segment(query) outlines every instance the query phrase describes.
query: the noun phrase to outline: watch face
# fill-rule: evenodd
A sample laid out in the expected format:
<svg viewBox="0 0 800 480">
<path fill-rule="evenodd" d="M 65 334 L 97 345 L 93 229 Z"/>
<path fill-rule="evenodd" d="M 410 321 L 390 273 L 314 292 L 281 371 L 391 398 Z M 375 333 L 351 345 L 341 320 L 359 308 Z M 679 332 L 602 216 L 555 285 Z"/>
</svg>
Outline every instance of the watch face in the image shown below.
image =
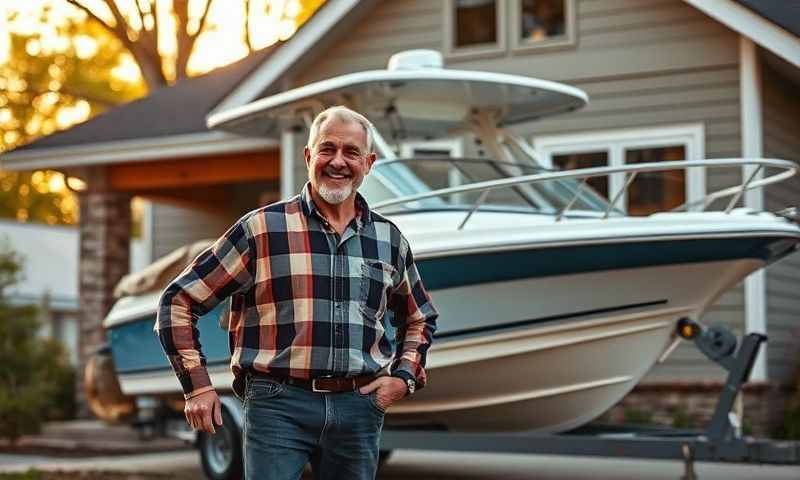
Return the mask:
<svg viewBox="0 0 800 480">
<path fill-rule="evenodd" d="M 407 380 L 407 384 L 408 392 L 409 395 L 414 393 L 415 391 L 416 384 L 414 380 Z"/>
</svg>

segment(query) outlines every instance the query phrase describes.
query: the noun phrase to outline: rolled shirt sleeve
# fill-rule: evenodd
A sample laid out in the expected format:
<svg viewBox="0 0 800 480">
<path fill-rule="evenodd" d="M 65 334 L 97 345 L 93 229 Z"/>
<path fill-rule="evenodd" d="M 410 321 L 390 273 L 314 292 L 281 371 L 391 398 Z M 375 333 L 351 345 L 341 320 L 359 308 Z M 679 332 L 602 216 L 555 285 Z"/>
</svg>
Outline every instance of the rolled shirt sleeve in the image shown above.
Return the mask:
<svg viewBox="0 0 800 480">
<path fill-rule="evenodd" d="M 206 367 L 206 359 L 202 352 L 196 323 L 199 317 L 207 313 L 229 296 L 246 291 L 252 287 L 254 278 L 253 261 L 255 248 L 245 215 L 209 248 L 204 251 L 174 280 L 168 285 L 160 297 L 156 323 L 154 329 L 158 336 L 167 357 L 181 385 L 186 399 L 213 389 Z"/>
<path fill-rule="evenodd" d="M 394 289 L 390 303 L 395 313 L 393 323 L 397 330 L 395 358 L 391 369 L 392 375 L 405 379 L 415 379 L 417 389 L 424 387 L 427 381 L 425 369 L 427 352 L 432 342 L 433 335 L 436 329 L 436 321 L 438 314 L 422 282 L 407 241 L 403 238 L 400 250 L 400 280 L 398 286 Z"/>
</svg>

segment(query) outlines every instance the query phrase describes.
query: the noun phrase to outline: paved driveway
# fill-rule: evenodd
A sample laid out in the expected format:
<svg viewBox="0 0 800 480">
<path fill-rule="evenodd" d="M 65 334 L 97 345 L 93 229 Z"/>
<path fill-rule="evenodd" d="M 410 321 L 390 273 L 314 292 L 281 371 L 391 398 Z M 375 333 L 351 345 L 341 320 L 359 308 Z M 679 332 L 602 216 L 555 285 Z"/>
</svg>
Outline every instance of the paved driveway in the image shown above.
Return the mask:
<svg viewBox="0 0 800 480">
<path fill-rule="evenodd" d="M 548 480 L 579 480 L 628 479 L 679 480 L 683 474 L 683 464 L 673 461 L 650 461 L 554 456 L 456 453 L 401 450 L 394 454 L 379 475 L 379 480 L 396 480 L 413 478 L 417 480 L 492 480 L 501 478 L 505 480 L 537 479 Z M 58 459 L 43 457 L 0 455 L 0 472 L 24 471 L 32 467 L 44 470 L 80 470 L 170 473 L 180 474 L 181 478 L 202 478 L 197 452 L 191 450 L 185 451 L 79 459 Z M 707 464 L 701 463 L 695 467 L 700 480 L 799 480 L 800 467 Z M 137 479 L 146 479 L 147 475 L 136 475 Z"/>
</svg>

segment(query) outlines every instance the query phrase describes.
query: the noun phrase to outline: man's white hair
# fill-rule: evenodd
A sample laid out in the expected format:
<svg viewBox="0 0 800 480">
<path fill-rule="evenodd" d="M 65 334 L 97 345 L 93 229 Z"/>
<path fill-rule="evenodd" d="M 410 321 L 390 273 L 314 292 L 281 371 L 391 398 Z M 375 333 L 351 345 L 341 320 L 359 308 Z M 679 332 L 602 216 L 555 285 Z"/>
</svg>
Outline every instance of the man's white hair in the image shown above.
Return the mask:
<svg viewBox="0 0 800 480">
<path fill-rule="evenodd" d="M 367 153 L 372 153 L 374 146 L 372 128 L 374 128 L 369 120 L 361 114 L 350 109 L 344 106 L 339 105 L 328 108 L 317 115 L 311 124 L 307 146 L 312 149 L 315 144 L 321 127 L 324 122 L 329 119 L 336 119 L 360 124 L 365 131 L 366 135 L 366 141 Z"/>
</svg>

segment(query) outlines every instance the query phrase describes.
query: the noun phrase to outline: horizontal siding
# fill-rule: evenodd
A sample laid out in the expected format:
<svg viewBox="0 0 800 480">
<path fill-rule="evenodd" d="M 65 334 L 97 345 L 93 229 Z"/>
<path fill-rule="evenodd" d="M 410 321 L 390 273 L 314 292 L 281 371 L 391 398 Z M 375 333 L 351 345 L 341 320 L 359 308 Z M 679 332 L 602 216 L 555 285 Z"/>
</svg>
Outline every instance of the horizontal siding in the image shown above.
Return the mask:
<svg viewBox="0 0 800 480">
<path fill-rule="evenodd" d="M 635 0 L 577 0 L 577 45 L 565 49 L 517 52 L 510 49 L 497 55 L 448 60 L 449 65 L 460 68 L 506 72 L 564 81 L 605 77 L 726 65 L 735 66 L 738 61 L 737 38 L 734 33 L 685 3 L 672 0 L 663 1 Z M 416 48 L 444 49 L 443 27 L 444 23 L 442 2 L 428 2 L 416 0 L 394 0 L 390 2 L 381 2 L 345 35 L 340 36 L 301 72 L 296 72 L 291 83 L 297 85 L 356 71 L 385 67 L 390 55 L 399 51 Z"/>
<path fill-rule="evenodd" d="M 227 216 L 210 212 L 167 204 L 153 202 L 154 236 L 153 242 L 154 258 L 156 259 L 184 245 L 203 239 L 217 239 L 236 220 Z"/>
<path fill-rule="evenodd" d="M 390 2 L 381 2 L 355 27 L 353 32 L 345 36 L 326 49 L 310 67 L 295 77 L 291 83 L 296 86 L 347 73 L 364 70 L 385 68 L 390 56 L 399 51 L 416 48 L 424 48 L 441 50 L 442 11 L 441 2 L 410 0 L 394 0 Z"/>
<path fill-rule="evenodd" d="M 767 268 L 767 314 L 769 342 L 768 351 L 768 372 L 771 380 L 783 383 L 796 383 L 800 364 L 800 254 L 796 253 Z M 763 95 L 763 127 L 765 156 L 800 161 L 800 102 L 796 93 L 800 85 L 792 83 L 767 66 L 762 69 Z M 765 193 L 765 208 L 772 211 L 791 206 L 800 206 L 800 179 L 796 176 L 787 181 L 768 187 Z"/>
</svg>

